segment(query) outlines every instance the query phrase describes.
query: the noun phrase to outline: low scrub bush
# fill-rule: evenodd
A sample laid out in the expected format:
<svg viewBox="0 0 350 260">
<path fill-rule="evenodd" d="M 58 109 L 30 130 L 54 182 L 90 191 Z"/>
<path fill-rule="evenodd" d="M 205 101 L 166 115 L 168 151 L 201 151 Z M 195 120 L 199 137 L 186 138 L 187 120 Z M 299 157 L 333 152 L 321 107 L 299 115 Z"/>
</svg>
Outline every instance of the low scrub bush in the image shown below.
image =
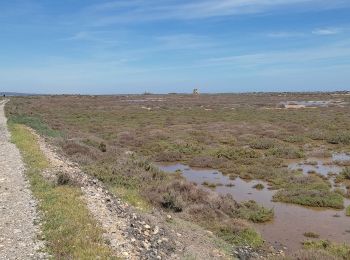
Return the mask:
<svg viewBox="0 0 350 260">
<path fill-rule="evenodd" d="M 98 150 L 95 148 L 84 144 L 76 140 L 62 140 L 61 143 L 62 150 L 68 155 L 72 157 L 74 161 L 84 164 L 88 163 L 97 159 L 99 156 L 97 152 Z"/>
<path fill-rule="evenodd" d="M 261 237 L 254 231 L 248 228 L 246 224 L 241 227 L 235 227 L 229 226 L 238 219 L 245 219 L 254 222 L 265 222 L 273 218 L 273 211 L 260 206 L 253 201 L 240 204 L 235 201 L 230 195 L 223 196 L 204 190 L 192 183 L 191 184 L 179 177 L 166 184 L 155 188 L 149 189 L 146 193 L 150 201 L 159 205 L 166 209 L 180 213 L 185 218 L 196 222 L 216 232 L 227 241 L 232 242 L 240 241 L 241 245 L 245 243 L 252 245 L 261 245 L 262 241 Z"/>
<path fill-rule="evenodd" d="M 346 209 L 346 216 L 350 216 L 350 207 L 349 205 Z"/>
<path fill-rule="evenodd" d="M 303 234 L 305 237 L 312 238 L 319 238 L 319 235 L 313 232 L 306 232 Z"/>
<path fill-rule="evenodd" d="M 218 186 L 217 185 L 216 183 L 212 183 L 205 181 L 202 183 L 202 185 L 207 187 L 210 188 L 214 189 Z"/>
<path fill-rule="evenodd" d="M 310 152 L 308 155 L 308 156 L 316 158 L 328 158 L 332 157 L 332 153 L 330 151 L 324 150 L 317 150 Z"/>
<path fill-rule="evenodd" d="M 294 254 L 293 253 L 293 257 L 291 257 L 281 258 L 284 260 L 295 260 L 293 259 L 302 260 L 339 260 L 339 257 L 335 256 L 328 252 L 324 250 L 320 249 L 306 249 L 308 250 L 303 249 L 305 250 L 300 250 Z M 275 257 L 277 258 L 273 258 L 270 260 L 278 260 L 282 259 L 279 257 Z"/>
<path fill-rule="evenodd" d="M 137 146 L 137 138 L 135 133 L 131 131 L 123 131 L 125 132 L 120 132 L 117 137 L 118 143 L 122 146 L 126 146 L 124 147 L 131 146 Z"/>
<path fill-rule="evenodd" d="M 57 185 L 68 185 L 72 183 L 72 182 L 68 174 L 66 173 L 59 173 L 57 177 Z"/>
<path fill-rule="evenodd" d="M 340 174 L 344 179 L 349 180 L 350 180 L 350 167 L 347 167 L 343 169 Z"/>
<path fill-rule="evenodd" d="M 257 248 L 257 247 L 261 247 L 264 243 L 264 241 L 259 233 L 257 233 L 254 229 L 245 227 L 240 227 L 236 223 L 232 223 L 229 225 L 223 225 L 218 228 L 216 232 L 219 237 L 237 246 L 243 246 L 248 245 Z"/>
<path fill-rule="evenodd" d="M 346 195 L 346 191 L 340 188 L 336 188 L 335 187 L 334 192 L 339 194 L 343 196 L 344 198 Z"/>
<path fill-rule="evenodd" d="M 283 138 L 283 141 L 290 143 L 303 143 L 305 142 L 305 138 L 304 136 L 296 135 L 289 135 L 291 136 L 287 136 Z"/>
<path fill-rule="evenodd" d="M 343 202 L 343 196 L 335 192 L 326 190 L 312 189 L 305 187 L 283 189 L 278 191 L 273 197 L 273 201 L 280 201 L 282 202 L 298 204 L 306 206 L 321 207 L 329 207 L 333 208 L 340 209 L 344 208 Z"/>
<path fill-rule="evenodd" d="M 308 240 L 303 242 L 303 247 L 306 249 L 324 250 L 334 256 L 339 257 L 345 260 L 350 259 L 350 246 L 345 244 L 339 244 L 331 243 L 331 242 L 327 240 L 311 241 Z"/>
<path fill-rule="evenodd" d="M 175 212 L 180 212 L 182 211 L 184 206 L 184 202 L 182 201 L 181 197 L 170 191 L 169 193 L 164 194 L 162 199 L 161 204 L 163 207 L 164 208 L 171 210 Z"/>
<path fill-rule="evenodd" d="M 98 147 L 101 152 L 106 152 L 107 151 L 107 147 L 105 143 L 101 142 Z"/>
<path fill-rule="evenodd" d="M 347 167 L 343 169 L 336 177 L 335 181 L 336 183 L 340 183 L 347 180 L 350 180 L 350 167 Z"/>
<path fill-rule="evenodd" d="M 252 187 L 258 190 L 262 190 L 266 187 L 262 184 L 260 183 L 255 185 Z"/>
<path fill-rule="evenodd" d="M 267 209 L 263 207 L 258 205 L 256 202 L 251 200 L 252 201 L 248 201 L 241 204 L 237 212 L 237 215 L 241 218 L 249 220 L 255 223 L 261 223 L 269 221 L 273 219 L 274 213 L 273 209 Z"/>
<path fill-rule="evenodd" d="M 258 152 L 250 148 L 236 147 L 231 147 L 233 148 L 227 147 L 225 147 L 215 152 L 216 157 L 219 158 L 224 158 L 232 160 L 244 159 L 251 158 L 257 158 L 261 157 L 261 154 Z"/>
<path fill-rule="evenodd" d="M 304 157 L 304 153 L 299 149 L 291 146 L 278 146 L 280 147 L 276 147 L 269 150 L 271 155 L 272 155 L 278 158 L 293 159 L 303 158 Z"/>
<path fill-rule="evenodd" d="M 250 147 L 254 149 L 269 149 L 274 147 L 276 143 L 274 140 L 275 139 L 265 138 L 259 138 L 261 139 L 256 139 L 252 140 L 249 144 Z"/>
<path fill-rule="evenodd" d="M 313 140 L 325 140 L 327 135 L 326 132 L 318 129 L 315 129 L 313 130 L 308 133 L 308 137 Z"/>
<path fill-rule="evenodd" d="M 181 160 L 186 157 L 191 157 L 200 153 L 204 149 L 196 143 L 187 142 L 181 141 L 175 142 L 171 142 L 162 140 L 155 142 L 149 143 L 144 145 L 140 151 L 143 155 L 147 155 L 155 157 L 157 161 L 165 160 L 172 161 L 177 161 Z"/>
<path fill-rule="evenodd" d="M 189 162 L 189 166 L 193 167 L 208 168 L 219 168 L 226 167 L 228 162 L 228 160 L 224 158 L 218 158 L 210 156 L 202 155 L 204 156 L 196 156 L 192 159 Z"/>
<path fill-rule="evenodd" d="M 333 144 L 342 144 L 346 145 L 350 144 L 350 132 L 337 132 L 339 133 L 331 134 L 331 135 L 327 137 L 327 142 Z"/>
<path fill-rule="evenodd" d="M 161 152 L 157 153 L 154 157 L 154 160 L 157 162 L 174 162 L 181 161 L 183 158 L 182 154 L 180 152 L 168 151 L 163 151 L 165 152 Z"/>
</svg>

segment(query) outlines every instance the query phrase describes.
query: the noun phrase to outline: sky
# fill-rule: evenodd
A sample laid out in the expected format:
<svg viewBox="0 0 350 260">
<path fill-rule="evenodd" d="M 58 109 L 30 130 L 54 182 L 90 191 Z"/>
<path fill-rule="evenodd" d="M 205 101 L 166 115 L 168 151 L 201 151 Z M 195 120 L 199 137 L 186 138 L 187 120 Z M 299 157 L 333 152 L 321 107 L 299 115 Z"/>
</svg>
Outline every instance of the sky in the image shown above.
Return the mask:
<svg viewBox="0 0 350 260">
<path fill-rule="evenodd" d="M 0 91 L 63 94 L 98 94 L 191 92 L 194 87 L 203 92 L 313 91 L 350 90 L 350 0 L 136 0 L 59 0 L 0 0 Z"/>
</svg>

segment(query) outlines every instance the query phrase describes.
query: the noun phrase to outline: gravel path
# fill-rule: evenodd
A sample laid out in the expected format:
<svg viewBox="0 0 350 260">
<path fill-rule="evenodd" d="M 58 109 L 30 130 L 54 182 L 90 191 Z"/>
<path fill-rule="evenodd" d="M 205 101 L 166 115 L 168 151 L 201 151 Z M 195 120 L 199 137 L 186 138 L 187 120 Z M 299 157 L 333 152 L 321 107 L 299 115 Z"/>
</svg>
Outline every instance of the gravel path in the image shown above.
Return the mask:
<svg viewBox="0 0 350 260">
<path fill-rule="evenodd" d="M 24 165 L 19 151 L 15 145 L 10 142 L 10 135 L 7 129 L 6 120 L 4 113 L 4 109 L 5 101 L 0 101 L 0 259 L 41 259 L 45 257 L 41 254 L 36 252 L 43 246 L 40 242 L 36 240 L 39 230 L 37 226 L 33 223 L 38 220 L 38 216 L 36 212 L 36 202 L 33 197 L 29 188 L 29 184 L 26 180 L 24 174 Z"/>
</svg>

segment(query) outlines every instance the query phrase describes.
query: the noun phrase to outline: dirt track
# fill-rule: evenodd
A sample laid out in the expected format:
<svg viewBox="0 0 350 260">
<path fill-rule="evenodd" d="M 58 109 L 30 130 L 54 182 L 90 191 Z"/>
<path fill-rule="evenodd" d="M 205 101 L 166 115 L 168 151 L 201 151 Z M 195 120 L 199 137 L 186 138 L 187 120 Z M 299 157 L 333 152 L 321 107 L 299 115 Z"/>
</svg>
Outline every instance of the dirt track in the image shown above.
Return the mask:
<svg viewBox="0 0 350 260">
<path fill-rule="evenodd" d="M 24 165 L 19 151 L 15 145 L 10 142 L 10 135 L 7 129 L 6 120 L 4 113 L 4 109 L 5 101 L 0 101 L 0 259 L 41 259 L 44 257 L 36 251 L 41 247 L 40 242 L 36 240 L 38 232 L 38 228 L 34 223 L 38 218 L 36 211 L 36 202 L 33 197 L 29 188 L 29 185 L 24 176 Z"/>
</svg>

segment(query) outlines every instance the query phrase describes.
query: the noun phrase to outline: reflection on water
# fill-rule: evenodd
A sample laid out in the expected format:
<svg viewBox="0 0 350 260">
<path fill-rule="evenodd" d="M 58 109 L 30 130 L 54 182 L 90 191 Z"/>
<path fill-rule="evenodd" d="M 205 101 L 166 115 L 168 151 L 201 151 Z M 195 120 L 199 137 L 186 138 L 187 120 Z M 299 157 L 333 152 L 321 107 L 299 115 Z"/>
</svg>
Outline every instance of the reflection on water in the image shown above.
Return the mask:
<svg viewBox="0 0 350 260">
<path fill-rule="evenodd" d="M 292 106 L 311 107 L 328 107 L 331 105 L 342 105 L 343 102 L 339 100 L 323 100 L 315 101 L 312 100 L 308 101 L 290 101 L 280 102 L 279 105 L 282 106 L 287 106 L 285 107 Z"/>
<path fill-rule="evenodd" d="M 335 161 L 339 161 L 343 162 L 346 161 L 350 161 L 350 154 L 348 153 L 336 153 L 332 155 L 332 160 Z"/>
<path fill-rule="evenodd" d="M 304 207 L 296 205 L 276 202 L 271 201 L 273 194 L 277 191 L 269 190 L 266 182 L 254 180 L 248 182 L 238 178 L 231 180 L 220 172 L 215 170 L 191 168 L 181 164 L 156 164 L 159 168 L 166 172 L 174 172 L 177 170 L 181 170 L 185 178 L 190 181 L 202 185 L 205 189 L 209 189 L 201 184 L 205 181 L 209 183 L 224 184 L 216 187 L 215 191 L 221 194 L 232 194 L 235 200 L 239 202 L 249 200 L 254 200 L 265 207 L 274 208 L 275 216 L 273 221 L 262 224 L 256 224 L 255 226 L 262 234 L 265 239 L 273 245 L 277 247 L 286 246 L 288 251 L 293 251 L 301 247 L 300 242 L 306 239 L 303 235 L 306 232 L 313 232 L 319 234 L 321 239 L 327 239 L 337 242 L 350 242 L 350 218 L 345 216 L 345 210 L 323 209 L 319 209 Z M 260 191 L 252 187 L 260 182 L 266 187 Z M 346 199 L 345 204 L 350 206 L 350 201 Z M 235 186 L 224 186 L 232 183 Z"/>
<path fill-rule="evenodd" d="M 320 174 L 324 176 L 326 176 L 330 173 L 338 174 L 342 171 L 342 167 L 335 165 L 336 162 L 342 162 L 342 163 L 350 161 L 350 155 L 345 153 L 335 153 L 329 158 L 310 158 L 306 161 L 294 160 L 289 160 L 289 163 L 288 168 L 291 170 L 299 170 L 306 174 L 314 172 Z"/>
<path fill-rule="evenodd" d="M 314 173 L 318 173 L 326 177 L 329 173 L 333 173 L 337 174 L 341 172 L 342 168 L 338 166 L 334 165 L 328 164 L 327 165 L 328 161 L 318 159 L 314 158 L 314 159 L 311 158 L 309 162 L 303 162 L 294 160 L 290 160 L 290 163 L 288 167 L 291 170 L 299 170 L 303 172 L 303 174 Z"/>
</svg>

